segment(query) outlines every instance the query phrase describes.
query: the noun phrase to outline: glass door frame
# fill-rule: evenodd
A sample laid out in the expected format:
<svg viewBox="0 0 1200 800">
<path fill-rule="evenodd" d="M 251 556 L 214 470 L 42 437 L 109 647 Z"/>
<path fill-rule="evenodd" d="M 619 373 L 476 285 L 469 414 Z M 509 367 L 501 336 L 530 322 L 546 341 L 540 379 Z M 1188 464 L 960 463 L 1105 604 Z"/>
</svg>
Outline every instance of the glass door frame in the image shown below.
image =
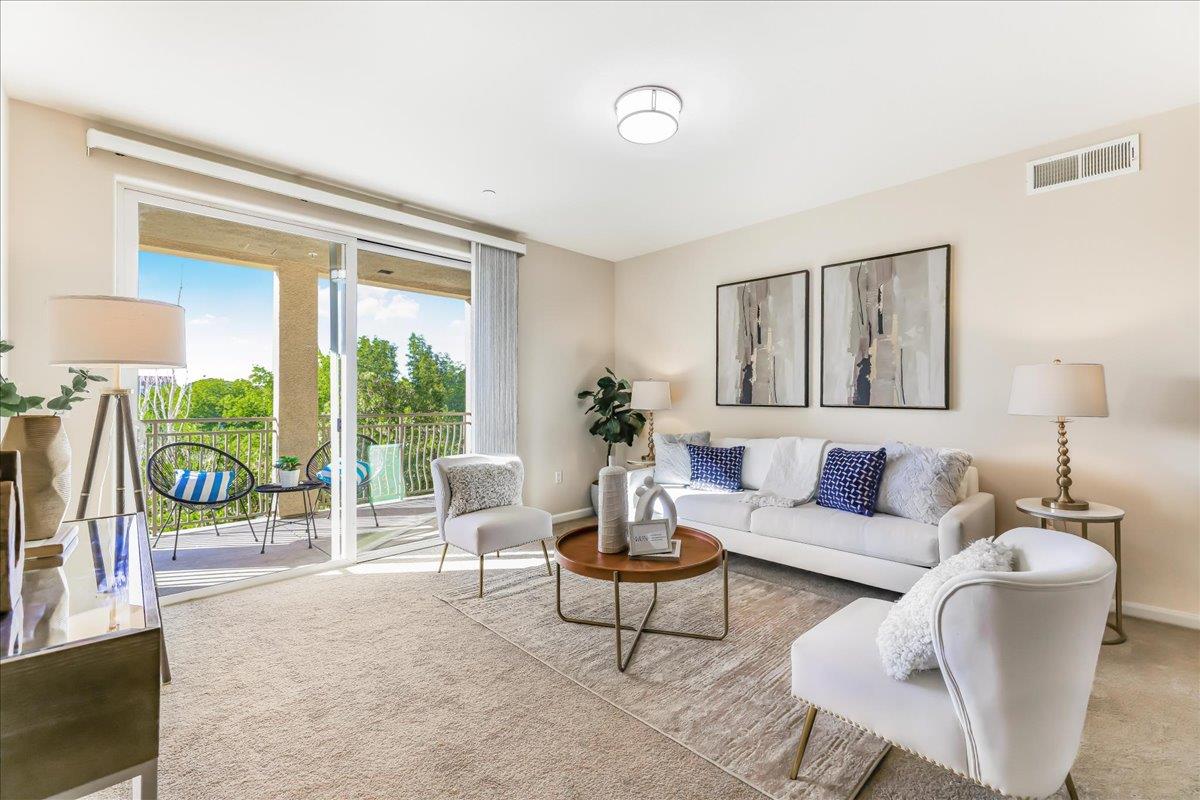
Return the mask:
<svg viewBox="0 0 1200 800">
<path fill-rule="evenodd" d="M 469 254 L 432 253 L 409 247 L 383 243 L 374 238 L 360 237 L 357 242 L 358 250 L 463 270 L 470 274 L 474 268 Z M 369 550 L 357 556 L 362 560 L 374 560 L 426 549 L 432 545 L 422 542 L 411 542 L 390 545 Z M 470 328 L 473 324 L 473 306 L 470 300 L 466 301 L 468 326 L 467 335 L 466 388 L 467 403 L 469 407 L 470 387 L 473 373 Z M 466 452 L 471 452 L 470 447 L 471 425 L 467 424 L 465 434 Z M 355 298 L 357 306 L 357 288 L 355 288 Z M 354 316 L 357 324 L 357 307 Z"/>
<path fill-rule="evenodd" d="M 233 204 L 211 197 L 146 182 L 118 179 L 116 183 L 113 294 L 124 296 L 138 296 L 139 206 L 145 204 L 323 240 L 341 248 L 344 273 L 339 294 L 343 300 L 337 320 L 331 310 L 330 325 L 341 325 L 337 332 L 343 351 L 340 359 L 331 359 L 331 368 L 339 371 L 331 377 L 331 385 L 339 385 L 336 408 L 331 406 L 330 423 L 331 440 L 337 432 L 340 453 L 355 453 L 357 437 L 357 348 L 345 344 L 357 341 L 357 310 L 354 303 L 346 304 L 345 298 L 357 298 L 357 236 L 335 230 L 338 226 L 311 225 L 309 218 L 299 222 L 288 220 L 289 214 L 247 205 Z M 165 605 L 350 565 L 357 560 L 357 488 L 354 481 L 341 480 L 340 492 L 332 494 L 331 530 L 332 552 L 330 560 L 220 585 L 163 596 L 161 604 Z M 121 377 L 127 384 L 137 386 L 137 368 L 126 368 Z M 334 280 L 331 274 L 331 295 Z"/>
</svg>

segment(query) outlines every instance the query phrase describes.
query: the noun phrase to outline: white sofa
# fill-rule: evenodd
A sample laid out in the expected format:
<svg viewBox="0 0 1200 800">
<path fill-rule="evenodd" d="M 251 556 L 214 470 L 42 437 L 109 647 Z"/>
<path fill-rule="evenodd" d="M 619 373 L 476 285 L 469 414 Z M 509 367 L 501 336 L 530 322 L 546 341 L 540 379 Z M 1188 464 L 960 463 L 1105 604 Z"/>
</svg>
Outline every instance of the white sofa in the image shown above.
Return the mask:
<svg viewBox="0 0 1200 800">
<path fill-rule="evenodd" d="M 826 508 L 812 502 L 794 508 L 776 507 L 754 508 L 740 500 L 747 494 L 762 487 L 771 464 L 777 438 L 713 439 L 713 447 L 745 446 L 741 483 L 745 491 L 732 493 L 697 490 L 682 486 L 663 485 L 676 504 L 680 523 L 715 535 L 729 551 L 904 593 L 931 568 L 977 539 L 995 535 L 995 497 L 979 491 L 978 471 L 970 466 L 959 488 L 959 502 L 935 525 L 876 512 L 872 518 Z M 874 450 L 882 445 L 830 442 L 825 451 L 837 447 L 853 450 Z M 654 468 L 631 471 L 630 486 L 635 488 Z"/>
</svg>

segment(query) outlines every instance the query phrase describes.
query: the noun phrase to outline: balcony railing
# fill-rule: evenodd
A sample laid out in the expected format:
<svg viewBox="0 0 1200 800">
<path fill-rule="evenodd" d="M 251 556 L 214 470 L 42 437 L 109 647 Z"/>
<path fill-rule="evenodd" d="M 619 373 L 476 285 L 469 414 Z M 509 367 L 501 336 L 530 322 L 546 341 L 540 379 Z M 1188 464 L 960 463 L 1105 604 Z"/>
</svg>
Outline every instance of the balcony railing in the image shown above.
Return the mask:
<svg viewBox="0 0 1200 800">
<path fill-rule="evenodd" d="M 371 498 L 376 502 L 403 499 L 432 493 L 430 462 L 436 457 L 464 453 L 469 414 L 458 412 L 409 414 L 363 415 L 359 417 L 359 433 L 376 442 L 369 455 L 374 472 L 370 485 Z M 144 475 L 146 458 L 161 446 L 177 442 L 196 442 L 220 449 L 239 459 L 251 470 L 259 483 L 272 482 L 277 430 L 275 417 L 244 417 L 240 418 L 168 419 L 145 420 L 145 445 L 142 451 Z M 175 505 L 147 488 L 147 521 L 156 532 L 174 526 Z M 248 497 L 251 517 L 267 514 L 268 496 L 252 492 Z M 242 520 L 243 509 L 241 503 L 221 509 L 216 515 L 218 523 Z M 313 443 L 313 452 L 328 439 L 329 424 L 327 416 L 318 422 L 318 441 Z M 185 512 L 182 521 L 184 528 L 208 523 L 197 512 Z M 310 453 L 302 455 L 302 470 Z"/>
</svg>

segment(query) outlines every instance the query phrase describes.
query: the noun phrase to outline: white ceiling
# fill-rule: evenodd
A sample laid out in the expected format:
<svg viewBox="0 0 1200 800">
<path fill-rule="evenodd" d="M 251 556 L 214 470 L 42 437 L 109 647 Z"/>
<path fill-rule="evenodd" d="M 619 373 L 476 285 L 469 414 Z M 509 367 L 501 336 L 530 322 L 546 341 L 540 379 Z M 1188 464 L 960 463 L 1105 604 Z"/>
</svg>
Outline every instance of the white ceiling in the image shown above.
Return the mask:
<svg viewBox="0 0 1200 800">
<path fill-rule="evenodd" d="M 0 62 L 9 95 L 526 233 L 533 238 L 614 261 L 1200 100 L 1197 3 L 1173 3 L 530 3 L 359 4 L 355 3 L 6 3 L 0 19 Z M 617 136 L 611 103 L 624 89 L 650 82 L 670 86 L 685 100 L 680 132 L 663 145 L 635 146 Z M 489 202 L 480 191 L 487 186 L 499 194 Z"/>
</svg>

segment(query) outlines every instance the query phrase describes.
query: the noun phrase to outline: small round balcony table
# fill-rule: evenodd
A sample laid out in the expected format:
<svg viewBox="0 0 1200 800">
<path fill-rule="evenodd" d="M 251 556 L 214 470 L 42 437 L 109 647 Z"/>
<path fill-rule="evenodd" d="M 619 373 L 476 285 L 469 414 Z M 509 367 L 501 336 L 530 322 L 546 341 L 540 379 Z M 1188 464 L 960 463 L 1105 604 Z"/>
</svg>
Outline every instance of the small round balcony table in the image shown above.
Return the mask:
<svg viewBox="0 0 1200 800">
<path fill-rule="evenodd" d="M 683 526 L 676 527 L 673 538 L 681 540 L 681 554 L 678 560 L 659 560 L 632 558 L 625 553 L 608 554 L 597 552 L 598 533 L 596 525 L 589 525 L 569 532 L 558 538 L 555 545 L 556 612 L 564 622 L 614 629 L 615 658 L 618 671 L 625 672 L 643 633 L 717 641 L 724 639 L 729 629 L 729 611 L 727 553 L 718 539 L 707 533 Z M 656 605 L 659 583 L 685 580 L 705 574 L 718 568 L 722 569 L 722 625 L 720 634 L 647 627 L 647 622 Z M 582 577 L 611 582 L 613 590 L 613 621 L 577 617 L 566 614 L 562 609 L 561 576 L 563 569 Z M 652 599 L 636 627 L 621 620 L 621 583 L 651 583 L 653 588 Z M 623 651 L 622 630 L 634 631 L 634 637 L 627 654 Z"/>
<path fill-rule="evenodd" d="M 1102 644 L 1113 645 L 1124 643 L 1127 639 L 1123 626 L 1122 589 L 1121 524 L 1126 512 L 1122 509 L 1101 503 L 1091 502 L 1086 510 L 1070 510 L 1054 509 L 1043 505 L 1039 497 L 1017 499 L 1016 505 L 1019 510 L 1031 516 L 1039 518 L 1041 528 L 1046 529 L 1050 520 L 1079 523 L 1081 538 L 1088 539 L 1088 524 L 1107 523 L 1113 525 L 1113 553 L 1117 567 L 1115 587 L 1115 607 L 1114 622 L 1105 624 L 1116 634 L 1115 638 L 1105 639 Z"/>
<path fill-rule="evenodd" d="M 264 554 L 268 538 L 274 544 L 274 533 L 279 521 L 278 507 L 280 494 L 300 492 L 304 507 L 304 513 L 303 517 L 309 550 L 313 547 L 312 540 L 316 532 L 315 515 L 315 503 L 310 500 L 309 492 L 325 487 L 324 483 L 304 481 L 299 483 L 295 486 L 285 487 L 278 484 L 262 484 L 255 487 L 255 492 L 272 496 L 268 513 L 267 528 L 264 534 L 260 554 Z"/>
</svg>

